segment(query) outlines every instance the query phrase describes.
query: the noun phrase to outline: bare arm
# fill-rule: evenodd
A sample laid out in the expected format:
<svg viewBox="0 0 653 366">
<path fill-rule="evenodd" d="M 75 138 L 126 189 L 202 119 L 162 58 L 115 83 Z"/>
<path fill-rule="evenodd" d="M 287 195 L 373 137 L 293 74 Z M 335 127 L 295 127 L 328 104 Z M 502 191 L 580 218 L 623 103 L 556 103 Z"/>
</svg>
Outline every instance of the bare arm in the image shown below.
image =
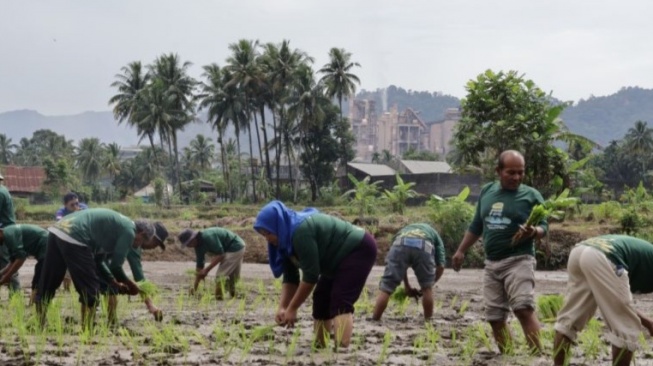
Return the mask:
<svg viewBox="0 0 653 366">
<path fill-rule="evenodd" d="M 640 319 L 642 326 L 648 330 L 650 335 L 653 336 L 653 319 L 652 319 L 638 311 L 636 311 L 637 314 Z"/>
<path fill-rule="evenodd" d="M 467 230 L 456 252 L 452 258 L 452 266 L 455 271 L 459 271 L 462 265 L 464 258 L 464 253 L 481 237 L 474 234 Z"/>
<path fill-rule="evenodd" d="M 0 279 L 0 285 L 3 284 L 9 283 L 13 274 L 17 272 L 21 267 L 25 261 L 27 259 L 25 258 L 18 258 L 9 264 L 6 268 L 8 267 Z"/>
<path fill-rule="evenodd" d="M 440 265 L 436 267 L 435 282 L 437 283 L 438 281 L 441 277 L 444 271 L 444 266 Z"/>
</svg>

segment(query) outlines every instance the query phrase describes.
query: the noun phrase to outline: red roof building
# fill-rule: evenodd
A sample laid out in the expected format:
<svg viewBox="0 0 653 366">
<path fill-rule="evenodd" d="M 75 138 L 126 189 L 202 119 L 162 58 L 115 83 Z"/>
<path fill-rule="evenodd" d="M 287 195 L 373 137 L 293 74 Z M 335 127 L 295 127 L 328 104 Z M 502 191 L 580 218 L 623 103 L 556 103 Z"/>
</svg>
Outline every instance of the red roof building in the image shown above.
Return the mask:
<svg viewBox="0 0 653 366">
<path fill-rule="evenodd" d="M 4 184 L 12 195 L 19 197 L 23 197 L 30 196 L 36 193 L 42 192 L 42 185 L 46 178 L 45 170 L 41 167 L 35 167 L 13 166 L 5 166 L 0 169 L 0 173 L 4 178 Z"/>
</svg>

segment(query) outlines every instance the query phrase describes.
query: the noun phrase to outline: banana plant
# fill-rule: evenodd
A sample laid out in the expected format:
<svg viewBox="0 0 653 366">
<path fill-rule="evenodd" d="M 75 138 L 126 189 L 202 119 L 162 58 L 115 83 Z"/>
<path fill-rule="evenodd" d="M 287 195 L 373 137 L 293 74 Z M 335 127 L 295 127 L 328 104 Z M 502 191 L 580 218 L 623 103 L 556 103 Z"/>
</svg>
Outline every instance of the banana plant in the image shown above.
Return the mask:
<svg viewBox="0 0 653 366">
<path fill-rule="evenodd" d="M 374 205 L 380 190 L 379 186 L 383 181 L 370 182 L 371 177 L 367 176 L 363 179 L 359 181 L 349 172 L 348 177 L 355 187 L 343 193 L 342 197 L 349 198 L 353 206 L 357 208 L 359 217 L 362 218 L 366 213 L 370 213 L 374 210 Z"/>
<path fill-rule="evenodd" d="M 391 204 L 393 212 L 403 215 L 406 205 L 406 201 L 410 198 L 418 197 L 419 193 L 412 189 L 417 183 L 411 182 L 405 183 L 398 173 L 396 177 L 397 184 L 393 187 L 392 191 L 386 190 L 384 192 L 384 198 Z"/>
</svg>

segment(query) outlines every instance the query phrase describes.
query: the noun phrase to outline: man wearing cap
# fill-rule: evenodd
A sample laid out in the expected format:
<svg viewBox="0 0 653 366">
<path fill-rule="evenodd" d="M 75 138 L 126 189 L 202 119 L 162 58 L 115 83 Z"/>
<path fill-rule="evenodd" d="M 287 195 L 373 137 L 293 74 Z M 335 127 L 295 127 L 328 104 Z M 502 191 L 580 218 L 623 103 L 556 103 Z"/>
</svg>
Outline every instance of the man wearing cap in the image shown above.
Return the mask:
<svg viewBox="0 0 653 366">
<path fill-rule="evenodd" d="M 15 213 L 12 199 L 8 190 L 4 185 L 4 177 L 0 174 L 0 228 L 4 228 L 15 224 Z M 9 255 L 6 246 L 0 246 L 0 268 L 5 268 L 10 262 Z M 18 274 L 17 272 L 13 274 L 9 283 L 9 288 L 11 292 L 20 290 L 20 284 L 18 278 Z"/>
<path fill-rule="evenodd" d="M 169 235 L 167 230 L 161 222 L 154 222 L 154 235 L 150 241 L 144 244 L 139 248 L 131 248 L 126 257 L 128 263 L 132 273 L 135 282 L 145 281 L 145 277 L 143 271 L 141 257 L 143 249 L 148 250 L 158 247 L 165 251 L 165 241 Z M 120 293 L 119 289 L 111 286 L 110 282 L 106 281 L 104 278 L 100 277 L 100 292 L 104 295 L 108 296 L 108 310 L 107 312 L 109 324 L 115 325 L 117 322 L 116 312 L 118 299 L 116 295 Z M 162 311 L 153 304 L 152 299 L 144 296 L 143 300 L 149 313 L 153 315 L 156 320 L 161 320 L 162 315 Z M 98 266 L 98 271 L 102 270 Z"/>
<path fill-rule="evenodd" d="M 0 270 L 0 286 L 10 282 L 14 274 L 16 274 L 25 261 L 28 256 L 32 256 L 37 259 L 31 286 L 32 291 L 31 296 L 31 302 L 33 301 L 40 276 L 45 255 L 48 233 L 45 229 L 35 225 L 23 224 L 16 224 L 0 228 L 0 246 L 4 247 L 9 253 L 10 263 Z"/>
<path fill-rule="evenodd" d="M 133 221 L 127 217 L 110 209 L 95 208 L 76 212 L 67 216 L 48 229 L 49 234 L 44 265 L 38 287 L 36 300 L 37 312 L 40 318 L 41 326 L 45 324 L 48 303 L 54 296 L 57 288 L 61 285 L 66 269 L 70 271 L 73 283 L 80 296 L 82 323 L 84 327 L 92 327 L 100 288 L 100 276 L 121 292 L 139 295 L 139 286 L 128 278 L 122 267 L 130 249 L 139 247 L 153 239 L 155 229 L 151 222 L 144 220 Z M 98 262 L 104 255 L 108 260 Z"/>
<path fill-rule="evenodd" d="M 391 295 L 403 280 L 407 296 L 414 297 L 423 295 L 422 304 L 425 319 L 430 319 L 433 312 L 433 297 L 432 288 L 442 275 L 444 271 L 445 254 L 444 243 L 435 229 L 427 223 L 416 223 L 405 226 L 394 236 L 391 247 L 386 257 L 386 264 L 384 273 L 382 277 L 373 315 L 373 320 L 380 320 Z M 407 275 L 408 268 L 412 268 L 418 281 L 421 291 L 411 288 Z"/>
<path fill-rule="evenodd" d="M 196 275 L 194 285 L 191 292 L 195 293 L 201 280 L 204 279 L 213 268 L 219 265 L 216 275 L 217 283 L 216 281 L 215 296 L 217 300 L 223 300 L 223 294 L 222 283 L 225 283 L 225 287 L 232 297 L 235 297 L 235 285 L 240 276 L 241 267 L 244 255 L 245 245 L 243 239 L 231 231 L 220 227 L 215 227 L 199 231 L 194 231 L 190 229 L 186 229 L 179 234 L 178 238 L 184 247 L 194 248 L 196 255 Z M 208 267 L 204 268 L 206 252 L 215 255 Z"/>
</svg>

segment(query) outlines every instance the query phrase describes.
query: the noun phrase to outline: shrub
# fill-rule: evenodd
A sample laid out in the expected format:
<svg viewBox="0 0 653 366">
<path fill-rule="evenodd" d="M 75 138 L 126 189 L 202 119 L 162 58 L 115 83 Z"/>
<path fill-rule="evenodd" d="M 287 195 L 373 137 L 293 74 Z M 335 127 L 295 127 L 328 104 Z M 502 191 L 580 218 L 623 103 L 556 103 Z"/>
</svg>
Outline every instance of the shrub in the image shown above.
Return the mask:
<svg viewBox="0 0 653 366">
<path fill-rule="evenodd" d="M 429 217 L 437 229 L 445 245 L 446 256 L 450 257 L 456 250 L 474 216 L 474 207 L 465 201 L 469 193 L 469 188 L 465 188 L 458 196 L 444 199 L 433 195 L 427 204 L 433 209 Z M 479 261 L 480 258 L 482 265 L 482 251 L 479 259 L 479 253 L 470 248 L 466 256 L 465 265 L 470 265 Z"/>
<path fill-rule="evenodd" d="M 629 209 L 622 214 L 619 220 L 621 232 L 625 234 L 629 235 L 637 233 L 642 226 L 643 220 L 641 216 L 633 209 Z"/>
</svg>

